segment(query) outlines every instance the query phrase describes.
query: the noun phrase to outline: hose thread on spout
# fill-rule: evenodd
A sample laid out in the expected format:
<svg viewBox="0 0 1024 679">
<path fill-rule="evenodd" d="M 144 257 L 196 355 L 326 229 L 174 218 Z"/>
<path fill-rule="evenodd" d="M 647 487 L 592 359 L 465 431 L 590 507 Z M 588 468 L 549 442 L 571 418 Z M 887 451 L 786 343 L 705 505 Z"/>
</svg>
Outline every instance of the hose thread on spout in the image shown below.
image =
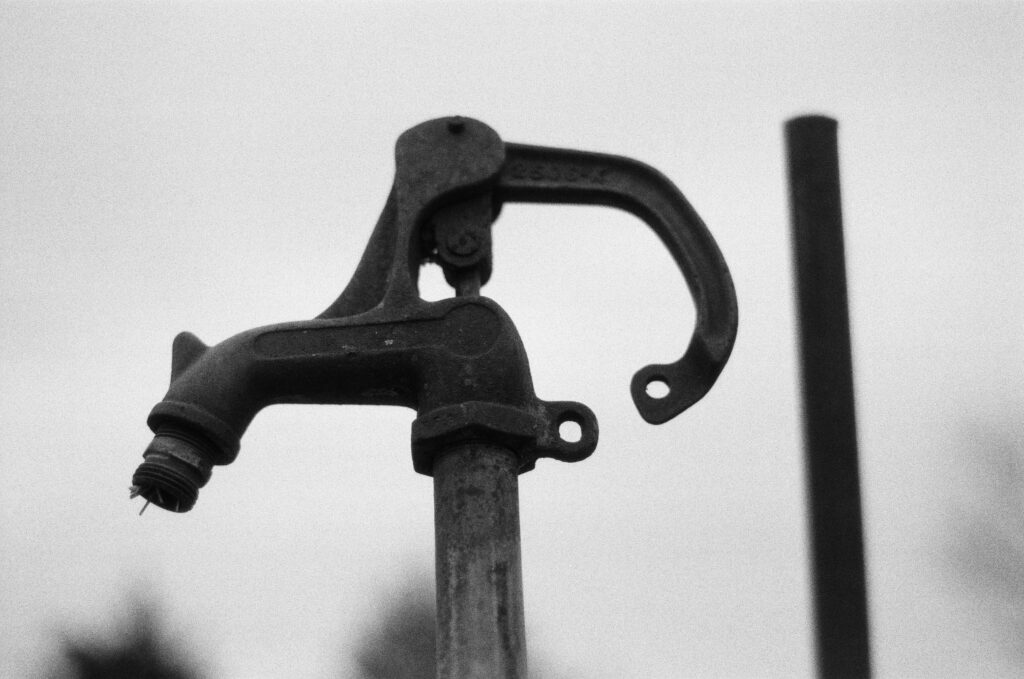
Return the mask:
<svg viewBox="0 0 1024 679">
<path fill-rule="evenodd" d="M 216 458 L 216 449 L 205 437 L 172 425 L 162 425 L 144 454 L 144 461 L 137 469 L 132 478 L 132 497 L 140 495 L 149 502 L 173 512 L 185 512 L 190 510 L 197 500 L 199 489 L 207 483 L 212 473 L 212 460 Z"/>
</svg>

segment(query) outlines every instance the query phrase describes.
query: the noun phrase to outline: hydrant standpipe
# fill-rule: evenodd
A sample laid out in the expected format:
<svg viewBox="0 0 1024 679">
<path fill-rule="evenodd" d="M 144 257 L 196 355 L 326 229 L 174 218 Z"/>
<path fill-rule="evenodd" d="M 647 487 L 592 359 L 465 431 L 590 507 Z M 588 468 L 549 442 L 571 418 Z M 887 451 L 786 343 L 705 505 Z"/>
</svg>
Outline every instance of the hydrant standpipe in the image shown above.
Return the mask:
<svg viewBox="0 0 1024 679">
<path fill-rule="evenodd" d="M 506 143 L 488 126 L 469 118 L 453 117 L 424 122 L 401 135 L 396 145 L 396 176 L 387 201 L 353 277 L 340 296 L 316 319 L 254 328 L 209 347 L 187 332 L 174 339 L 170 388 L 147 418 L 155 436 L 132 479 L 132 495 L 174 512 L 191 510 L 214 467 L 235 460 L 242 435 L 259 410 L 274 403 L 402 405 L 417 410 L 410 438 L 414 470 L 434 478 L 438 616 L 437 675 L 440 679 L 525 678 L 526 668 L 516 479 L 542 457 L 572 462 L 589 457 L 598 443 L 598 424 L 591 410 L 577 401 L 542 401 L 534 393 L 526 352 L 512 321 L 497 303 L 479 294 L 492 269 L 491 226 L 505 203 L 526 202 L 605 205 L 626 209 L 653 227 L 684 275 L 695 307 L 695 326 L 681 359 L 644 367 L 633 376 L 630 393 L 641 416 L 650 423 L 664 423 L 701 399 L 713 385 L 731 354 L 737 327 L 736 298 L 729 271 L 709 231 L 678 189 L 654 168 L 624 157 Z M 418 296 L 418 269 L 426 262 L 438 263 L 457 294 L 449 299 L 429 303 Z M 559 428 L 569 421 L 580 427 L 577 440 L 564 439 Z M 667 386 L 667 394 L 654 397 L 647 392 L 653 382 Z"/>
</svg>

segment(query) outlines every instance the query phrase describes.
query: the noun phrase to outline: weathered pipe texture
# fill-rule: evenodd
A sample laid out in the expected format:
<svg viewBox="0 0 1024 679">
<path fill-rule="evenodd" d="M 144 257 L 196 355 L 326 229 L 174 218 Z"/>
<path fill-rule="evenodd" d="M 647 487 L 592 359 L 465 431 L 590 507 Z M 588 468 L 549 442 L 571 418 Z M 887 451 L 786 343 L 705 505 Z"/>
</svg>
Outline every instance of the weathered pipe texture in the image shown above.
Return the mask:
<svg viewBox="0 0 1024 679">
<path fill-rule="evenodd" d="M 434 466 L 435 536 L 438 629 L 437 650 L 437 679 L 476 679 L 486 677 L 506 679 L 526 679 L 526 662 L 519 526 L 517 458 L 509 449 L 484 443 L 469 443 L 458 446 L 436 458 Z"/>
</svg>

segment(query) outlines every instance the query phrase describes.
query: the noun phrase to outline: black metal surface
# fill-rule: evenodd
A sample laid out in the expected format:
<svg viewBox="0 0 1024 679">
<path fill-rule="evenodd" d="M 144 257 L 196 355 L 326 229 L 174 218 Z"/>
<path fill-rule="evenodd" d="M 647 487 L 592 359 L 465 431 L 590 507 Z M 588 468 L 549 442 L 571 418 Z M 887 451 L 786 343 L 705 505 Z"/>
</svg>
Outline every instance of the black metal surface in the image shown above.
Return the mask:
<svg viewBox="0 0 1024 679">
<path fill-rule="evenodd" d="M 839 175 L 836 120 L 820 116 L 794 118 L 786 125 L 797 294 L 807 477 L 810 505 L 816 645 L 819 674 L 823 679 L 870 677 L 869 633 L 848 308 Z"/>
<path fill-rule="evenodd" d="M 637 372 L 631 382 L 631 396 L 640 414 L 648 422 L 658 424 L 668 421 L 701 399 L 714 384 L 730 356 L 737 332 L 738 314 L 734 288 L 726 263 L 708 229 L 683 195 L 662 173 L 641 162 L 620 156 L 513 144 L 506 144 L 506 160 L 496 191 L 503 202 L 565 203 L 603 205 L 624 209 L 647 222 L 665 245 L 685 277 L 696 311 L 695 327 L 683 357 L 673 363 L 647 366 Z M 663 397 L 655 398 L 647 393 L 648 385 L 661 382 L 669 389 Z"/>
<path fill-rule="evenodd" d="M 467 118 L 444 118 L 420 124 L 401 135 L 396 145 L 396 176 L 385 206 L 351 281 L 340 296 L 316 319 L 251 329 L 210 348 L 186 332 L 175 338 L 171 385 L 163 401 L 155 406 L 147 422 L 156 434 L 133 481 L 135 493 L 168 510 L 188 511 L 214 465 L 233 461 L 245 430 L 259 409 L 276 402 L 399 405 L 417 409 L 412 438 L 414 468 L 430 475 L 435 454 L 462 441 L 484 440 L 516 451 L 523 472 L 540 456 L 573 462 L 589 456 L 597 445 L 598 427 L 592 411 L 578 402 L 542 402 L 534 393 L 525 350 L 512 322 L 496 302 L 476 295 L 492 270 L 490 227 L 504 202 L 555 202 L 612 205 L 636 214 L 652 226 L 682 270 L 696 305 L 696 324 L 684 356 L 673 363 L 649 365 L 635 375 L 630 389 L 640 414 L 652 424 L 667 421 L 700 399 L 713 385 L 731 352 L 737 325 L 735 293 L 727 267 L 707 229 L 679 191 L 658 172 L 641 163 L 616 156 L 506 144 L 486 125 Z M 429 304 L 418 297 L 418 270 L 425 261 L 437 261 L 461 296 Z M 558 427 L 568 420 L 579 424 L 583 434 L 576 443 L 562 440 Z M 665 382 L 669 392 L 659 399 L 646 394 L 651 382 Z"/>
<path fill-rule="evenodd" d="M 239 449 L 241 436 L 259 410 L 274 403 L 299 403 L 397 405 L 415 408 L 420 414 L 413 426 L 413 457 L 415 470 L 430 475 L 434 452 L 466 439 L 484 438 L 513 447 L 520 455 L 522 471 L 532 468 L 537 457 L 545 456 L 568 461 L 583 459 L 593 451 L 597 441 L 597 420 L 587 406 L 571 402 L 545 402 L 535 397 L 524 348 L 510 319 L 492 299 L 463 297 L 432 303 L 407 304 L 395 310 L 384 307 L 349 318 L 330 318 L 268 326 L 246 331 L 210 348 L 185 332 L 174 341 L 172 383 L 163 400 L 154 407 L 147 422 L 156 434 L 133 481 L 147 500 L 172 511 L 187 511 L 210 475 L 210 465 L 231 463 Z M 585 435 L 579 442 L 563 441 L 558 434 L 559 425 L 568 419 L 580 423 Z"/>
</svg>

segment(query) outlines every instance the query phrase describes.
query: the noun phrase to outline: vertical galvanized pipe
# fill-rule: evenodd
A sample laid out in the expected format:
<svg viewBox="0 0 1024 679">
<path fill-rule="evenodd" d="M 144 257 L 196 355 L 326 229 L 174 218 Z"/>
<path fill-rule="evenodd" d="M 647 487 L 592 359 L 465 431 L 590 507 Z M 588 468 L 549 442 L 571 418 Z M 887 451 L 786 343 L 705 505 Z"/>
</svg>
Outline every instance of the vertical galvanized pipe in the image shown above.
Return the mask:
<svg viewBox="0 0 1024 679">
<path fill-rule="evenodd" d="M 869 639 L 860 490 L 856 436 L 847 289 L 840 194 L 836 120 L 822 116 L 804 116 L 787 121 L 786 130 L 797 295 L 807 481 L 810 505 L 816 645 L 819 674 L 823 679 L 870 677 Z"/>
<path fill-rule="evenodd" d="M 526 662 L 518 505 L 518 458 L 504 447 L 475 442 L 456 446 L 442 454 L 434 463 L 436 575 L 437 583 L 437 679 L 526 679 Z"/>
</svg>

